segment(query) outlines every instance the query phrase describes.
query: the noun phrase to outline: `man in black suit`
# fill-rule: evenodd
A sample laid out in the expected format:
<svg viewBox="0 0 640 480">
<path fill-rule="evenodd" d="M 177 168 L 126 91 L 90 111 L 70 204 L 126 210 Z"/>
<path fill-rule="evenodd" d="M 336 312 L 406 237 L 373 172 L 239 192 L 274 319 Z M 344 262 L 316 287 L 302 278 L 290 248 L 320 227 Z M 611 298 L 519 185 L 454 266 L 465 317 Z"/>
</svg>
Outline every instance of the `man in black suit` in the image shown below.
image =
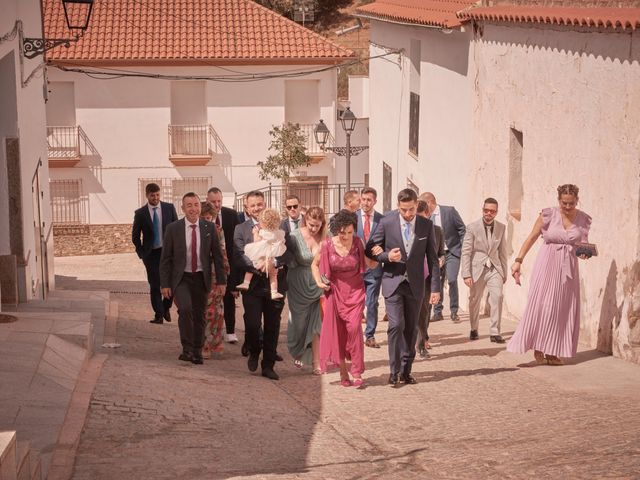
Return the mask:
<svg viewBox="0 0 640 480">
<path fill-rule="evenodd" d="M 215 225 L 200 218 L 201 205 L 199 197 L 192 191 L 183 196 L 182 209 L 186 217 L 169 225 L 166 230 L 160 265 L 160 273 L 163 298 L 170 298 L 173 294 L 178 308 L 178 323 L 182 348 L 179 359 L 197 364 L 203 364 L 202 349 L 204 342 L 205 310 L 207 296 L 212 287 L 212 268 L 215 269 L 216 287 L 217 293 L 223 295 L 226 289 L 226 274 L 223 263 L 223 255 Z"/>
<path fill-rule="evenodd" d="M 272 380 L 278 380 L 279 376 L 274 370 L 274 365 L 277 358 L 277 347 L 280 328 L 281 313 L 284 306 L 284 299 L 272 299 L 269 282 L 266 273 L 266 265 L 261 265 L 255 269 L 253 262 L 244 254 L 245 246 L 254 241 L 254 230 L 257 234 L 257 218 L 265 206 L 263 193 L 259 191 L 252 191 L 247 194 L 247 212 L 251 215 L 249 219 L 235 227 L 233 261 L 237 269 L 238 278 L 242 278 L 247 270 L 254 274 L 248 289 L 242 296 L 244 309 L 245 335 L 245 342 L 249 352 L 248 367 L 251 372 L 257 371 L 261 350 L 263 354 L 261 365 L 262 369 L 262 375 Z M 274 259 L 275 265 L 278 270 L 278 288 L 280 293 L 284 295 L 286 288 L 286 278 L 282 267 L 286 262 L 285 256 Z M 264 316 L 263 339 L 260 343 L 260 332 Z"/>
<path fill-rule="evenodd" d="M 300 210 L 301 209 L 300 200 L 298 196 L 294 194 L 289 194 L 285 199 L 285 206 L 287 217 L 281 222 L 280 227 L 285 233 L 288 236 L 292 231 L 301 227 L 302 225 L 303 216 Z"/>
<path fill-rule="evenodd" d="M 462 244 L 466 230 L 466 226 L 454 206 L 446 206 L 438 204 L 434 195 L 430 192 L 424 192 L 419 198 L 427 203 L 429 210 L 429 217 L 433 224 L 441 227 L 444 235 L 445 251 L 445 266 L 441 281 L 444 282 L 445 275 L 448 283 L 451 319 L 454 323 L 459 323 L 460 319 L 458 314 L 459 304 L 458 284 L 457 280 L 460 268 L 460 263 Z M 433 321 L 442 320 L 443 298 L 434 306 L 434 312 Z"/>
<path fill-rule="evenodd" d="M 398 195 L 398 210 L 388 213 L 380 222 L 367 243 L 366 252 L 367 256 L 383 264 L 382 291 L 385 301 L 388 318 L 388 343 L 390 370 L 389 383 L 395 387 L 400 381 L 406 384 L 418 383 L 411 373 L 413 361 L 416 353 L 417 321 L 424 293 L 426 267 L 431 275 L 431 288 L 430 303 L 434 304 L 438 302 L 441 292 L 438 260 L 435 246 L 433 225 L 430 220 L 416 215 L 417 207 L 417 195 L 413 189 L 403 189 Z"/>
<path fill-rule="evenodd" d="M 171 322 L 170 310 L 172 298 L 163 299 L 160 290 L 160 278 L 159 267 L 163 244 L 163 236 L 167 226 L 177 220 L 177 213 L 173 204 L 160 201 L 160 187 L 155 183 L 148 183 L 145 188 L 145 195 L 149 203 L 135 211 L 132 229 L 132 240 L 138 256 L 144 263 L 150 288 L 150 298 L 152 307 L 154 311 L 154 319 L 149 323 L 162 324 L 164 320 Z"/>
<path fill-rule="evenodd" d="M 222 206 L 222 192 L 218 187 L 213 187 L 208 190 L 207 197 L 207 202 L 214 208 L 214 223 L 223 229 L 225 241 L 225 247 L 231 270 L 227 283 L 227 289 L 223 300 L 224 306 L 224 314 L 226 330 L 225 341 L 234 344 L 239 341 L 235 333 L 235 313 L 236 305 L 235 300 L 238 296 L 238 292 L 235 288 L 236 283 L 235 266 L 232 260 L 233 252 L 233 238 L 236 225 L 238 225 L 238 213 L 233 209 Z"/>
</svg>

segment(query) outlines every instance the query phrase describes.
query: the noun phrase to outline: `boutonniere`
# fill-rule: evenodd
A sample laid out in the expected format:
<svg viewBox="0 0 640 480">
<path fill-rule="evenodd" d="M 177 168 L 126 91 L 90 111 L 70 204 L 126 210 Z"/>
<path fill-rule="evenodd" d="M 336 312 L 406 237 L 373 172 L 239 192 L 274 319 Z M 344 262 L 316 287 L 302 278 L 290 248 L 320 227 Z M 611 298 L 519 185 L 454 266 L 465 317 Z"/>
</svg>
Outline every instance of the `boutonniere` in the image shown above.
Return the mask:
<svg viewBox="0 0 640 480">
<path fill-rule="evenodd" d="M 209 237 L 210 235 L 210 234 L 208 231 L 206 234 L 206 237 Z"/>
</svg>

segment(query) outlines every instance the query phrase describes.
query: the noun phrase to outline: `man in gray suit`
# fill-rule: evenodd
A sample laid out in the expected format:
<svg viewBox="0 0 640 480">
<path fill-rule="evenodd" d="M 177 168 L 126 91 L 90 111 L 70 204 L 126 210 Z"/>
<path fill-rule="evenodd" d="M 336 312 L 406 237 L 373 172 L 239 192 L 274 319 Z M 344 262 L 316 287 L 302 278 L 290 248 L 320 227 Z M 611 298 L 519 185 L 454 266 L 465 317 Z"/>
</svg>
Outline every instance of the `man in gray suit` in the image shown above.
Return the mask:
<svg viewBox="0 0 640 480">
<path fill-rule="evenodd" d="M 178 309 L 178 323 L 183 350 L 178 359 L 196 364 L 203 364 L 202 349 L 204 341 L 205 309 L 207 295 L 211 289 L 212 265 L 215 269 L 216 287 L 220 295 L 224 295 L 226 288 L 226 275 L 223 264 L 223 255 L 215 224 L 200 219 L 201 202 L 198 196 L 192 192 L 183 195 L 182 208 L 185 218 L 168 225 L 164 237 L 160 265 L 161 292 L 165 299 L 173 296 Z"/>
<path fill-rule="evenodd" d="M 296 230 L 302 226 L 302 222 L 303 216 L 301 212 L 301 206 L 299 197 L 294 194 L 286 195 L 285 204 L 287 218 L 283 219 L 280 226 L 287 236 L 294 230 Z"/>
<path fill-rule="evenodd" d="M 429 208 L 429 217 L 433 223 L 443 229 L 445 246 L 445 265 L 441 280 L 443 282 L 446 275 L 449 291 L 451 321 L 458 324 L 460 320 L 458 313 L 459 305 L 459 299 L 457 279 L 459 274 L 461 249 L 462 242 L 465 235 L 465 225 L 455 207 L 451 206 L 438 205 L 435 196 L 430 192 L 425 192 L 420 195 L 420 199 L 426 201 Z M 440 302 L 434 306 L 434 314 L 432 321 L 442 320 L 443 300 L 442 297 Z"/>
<path fill-rule="evenodd" d="M 412 364 L 416 353 L 417 323 L 424 292 L 426 268 L 431 275 L 431 290 L 430 301 L 433 305 L 439 301 L 441 288 L 438 261 L 435 245 L 433 224 L 430 220 L 416 215 L 417 207 L 417 194 L 411 189 L 404 189 L 398 195 L 398 209 L 383 217 L 367 243 L 366 256 L 383 263 L 382 291 L 385 301 L 388 318 L 388 342 L 390 369 L 389 384 L 396 386 L 400 381 L 406 384 L 416 384 L 416 380 L 411 374 Z"/>
<path fill-rule="evenodd" d="M 478 340 L 479 308 L 486 287 L 488 289 L 491 321 L 490 334 L 490 342 L 501 343 L 506 343 L 500 334 L 500 328 L 503 294 L 503 285 L 506 281 L 508 273 L 505 232 L 505 225 L 495 220 L 498 210 L 498 202 L 493 198 L 487 198 L 483 204 L 483 218 L 467 226 L 462 248 L 461 266 L 464 282 L 470 289 L 469 307 L 471 328 L 470 335 L 471 340 Z"/>
</svg>

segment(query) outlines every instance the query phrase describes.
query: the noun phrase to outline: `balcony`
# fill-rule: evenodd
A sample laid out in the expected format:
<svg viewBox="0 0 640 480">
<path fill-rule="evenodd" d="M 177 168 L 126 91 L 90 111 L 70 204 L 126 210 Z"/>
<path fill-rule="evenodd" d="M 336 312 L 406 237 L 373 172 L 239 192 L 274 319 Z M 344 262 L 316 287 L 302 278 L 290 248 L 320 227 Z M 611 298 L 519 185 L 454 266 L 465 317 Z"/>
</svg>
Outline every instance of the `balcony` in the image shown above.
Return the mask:
<svg viewBox="0 0 640 480">
<path fill-rule="evenodd" d="M 169 125 L 168 129 L 170 160 L 175 166 L 203 166 L 209 164 L 217 156 L 221 155 L 228 156 L 228 152 L 217 133 L 210 124 L 201 124 L 199 125 Z"/>
<path fill-rule="evenodd" d="M 327 153 L 327 152 L 322 150 L 315 139 L 314 130 L 316 126 L 315 124 L 299 124 L 301 133 L 305 135 L 306 139 L 306 152 L 311 158 L 311 163 L 318 163 L 324 159 Z M 334 146 L 334 137 L 330 134 L 327 140 L 327 146 Z"/>
<path fill-rule="evenodd" d="M 81 153 L 80 149 L 81 143 L 81 138 L 86 137 L 83 130 L 80 126 L 46 126 L 47 135 L 48 157 L 49 167 L 54 168 L 65 168 L 74 167 L 81 159 Z"/>
</svg>

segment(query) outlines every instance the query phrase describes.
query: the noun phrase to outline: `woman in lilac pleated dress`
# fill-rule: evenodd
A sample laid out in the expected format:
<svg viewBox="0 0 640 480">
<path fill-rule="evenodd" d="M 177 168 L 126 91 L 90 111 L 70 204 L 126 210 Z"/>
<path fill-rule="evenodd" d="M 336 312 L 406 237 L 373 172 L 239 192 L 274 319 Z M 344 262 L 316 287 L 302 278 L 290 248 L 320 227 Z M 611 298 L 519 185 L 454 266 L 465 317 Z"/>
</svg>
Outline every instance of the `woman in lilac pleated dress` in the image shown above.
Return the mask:
<svg viewBox="0 0 640 480">
<path fill-rule="evenodd" d="M 578 200 L 578 186 L 566 184 L 557 188 L 559 207 L 544 208 L 536 221 L 532 231 L 525 241 L 512 267 L 512 274 L 518 283 L 521 266 L 525 256 L 541 234 L 544 242 L 540 249 L 533 269 L 528 299 L 524 313 L 516 331 L 507 346 L 507 350 L 514 353 L 524 353 L 533 348 L 536 362 L 540 364 L 546 362 L 551 365 L 562 365 L 561 357 L 572 357 L 576 355 L 580 323 L 580 286 L 578 262 L 575 252 L 576 244 L 587 242 L 592 217 L 576 208 Z M 587 255 L 581 255 L 581 259 L 586 259 Z"/>
<path fill-rule="evenodd" d="M 333 217 L 332 223 L 333 235 L 322 243 L 320 252 L 316 257 L 312 265 L 312 272 L 318 286 L 324 290 L 326 299 L 324 304 L 322 326 L 320 337 L 320 366 L 324 373 L 329 366 L 337 365 L 340 369 L 341 385 L 347 387 L 353 385 L 357 387 L 363 386 L 362 374 L 364 370 L 364 344 L 361 324 L 365 302 L 365 288 L 362 274 L 365 268 L 364 247 L 359 237 L 353 234 L 358 223 L 355 214 L 342 210 Z M 350 369 L 346 365 L 347 360 L 351 361 Z M 349 377 L 349 370 L 353 380 Z"/>
</svg>

